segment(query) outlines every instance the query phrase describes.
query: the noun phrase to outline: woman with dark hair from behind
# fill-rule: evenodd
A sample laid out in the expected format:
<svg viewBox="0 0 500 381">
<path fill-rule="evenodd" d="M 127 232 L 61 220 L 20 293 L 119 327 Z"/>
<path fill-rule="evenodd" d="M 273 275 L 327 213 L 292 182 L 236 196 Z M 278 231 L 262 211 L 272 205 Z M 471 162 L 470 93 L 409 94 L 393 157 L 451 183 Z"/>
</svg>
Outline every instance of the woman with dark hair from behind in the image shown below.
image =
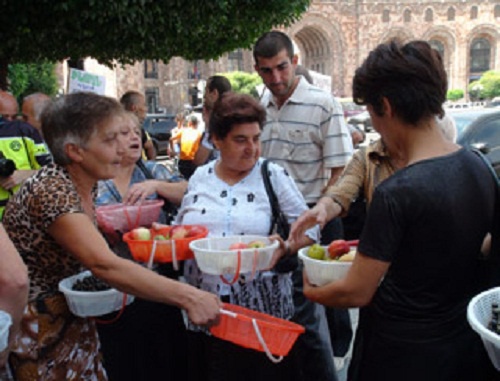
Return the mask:
<svg viewBox="0 0 500 381">
<path fill-rule="evenodd" d="M 480 338 L 469 326 L 466 319 L 466 308 L 471 298 L 486 287 L 480 251 L 483 240 L 493 226 L 496 187 L 495 180 L 478 154 L 463 148 L 444 138 L 436 119 L 444 114 L 442 106 L 446 98 L 447 78 L 440 56 L 424 41 L 413 41 L 404 45 L 394 42 L 379 45 L 356 71 L 353 83 L 353 98 L 360 104 L 366 105 L 375 128 L 392 154 L 390 160 L 400 169 L 375 188 L 355 259 L 346 277 L 321 287 L 314 287 L 305 280 L 304 294 L 312 300 L 326 305 L 338 307 L 360 307 L 360 317 L 348 379 L 352 381 L 390 381 L 409 380 L 422 381 L 492 380 L 499 378 L 488 359 Z M 333 213 L 333 208 L 327 207 L 318 220 L 328 220 Z"/>
</svg>

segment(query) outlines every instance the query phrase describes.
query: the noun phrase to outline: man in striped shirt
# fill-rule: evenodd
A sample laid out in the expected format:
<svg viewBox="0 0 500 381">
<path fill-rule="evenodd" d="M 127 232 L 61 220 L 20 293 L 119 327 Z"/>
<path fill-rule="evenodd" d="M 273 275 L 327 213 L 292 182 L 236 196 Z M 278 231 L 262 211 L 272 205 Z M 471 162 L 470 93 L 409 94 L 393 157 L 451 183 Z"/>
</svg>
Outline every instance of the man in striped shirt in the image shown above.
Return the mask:
<svg viewBox="0 0 500 381">
<path fill-rule="evenodd" d="M 332 95 L 308 83 L 304 77 L 296 75 L 298 57 L 294 54 L 292 40 L 285 34 L 278 31 L 271 31 L 261 36 L 256 42 L 253 52 L 256 70 L 269 91 L 265 91 L 261 101 L 267 112 L 267 120 L 261 136 L 263 156 L 284 167 L 294 180 L 309 206 L 314 206 L 327 186 L 334 184 L 352 155 L 353 151 L 352 140 L 344 119 L 342 108 Z M 302 271 L 295 271 L 293 276 L 295 289 L 294 298 L 296 311 L 295 320 L 306 326 L 306 335 L 299 339 L 299 367 L 304 379 L 336 380 L 332 351 L 325 325 L 326 320 L 323 308 L 306 300 L 302 293 Z M 340 220 L 333 220 L 322 229 L 322 242 L 325 244 L 342 237 L 342 228 Z"/>
</svg>

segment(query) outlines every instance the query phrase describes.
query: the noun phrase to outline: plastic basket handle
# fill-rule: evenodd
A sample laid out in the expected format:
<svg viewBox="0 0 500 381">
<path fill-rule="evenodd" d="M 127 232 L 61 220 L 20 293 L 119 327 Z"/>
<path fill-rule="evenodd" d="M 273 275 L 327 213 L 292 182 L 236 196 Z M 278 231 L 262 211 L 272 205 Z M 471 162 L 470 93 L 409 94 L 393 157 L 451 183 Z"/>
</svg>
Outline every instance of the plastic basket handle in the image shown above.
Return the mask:
<svg viewBox="0 0 500 381">
<path fill-rule="evenodd" d="M 171 247 L 173 266 L 174 270 L 177 271 L 179 270 L 179 266 L 176 254 L 176 244 L 174 239 L 171 239 Z"/>
<path fill-rule="evenodd" d="M 256 319 L 252 318 L 252 324 L 256 335 L 259 342 L 263 348 L 266 355 L 269 359 L 271 361 L 274 363 L 278 363 L 282 361 L 284 357 L 283 356 L 275 357 L 273 355 L 268 348 L 268 347 L 263 338 L 257 323 Z M 238 314 L 224 309 L 220 309 L 220 313 L 229 316 L 233 318 L 237 318 Z"/>
<path fill-rule="evenodd" d="M 253 260 L 251 276 L 250 276 L 249 280 L 253 280 L 256 274 L 257 267 L 258 251 L 256 248 L 254 251 Z"/>
<path fill-rule="evenodd" d="M 227 281 L 223 275 L 220 275 L 220 279 L 221 279 L 223 283 L 231 285 L 235 283 L 239 277 L 240 276 L 241 264 L 241 252 L 242 251 L 238 250 L 237 255 L 237 263 L 236 272 L 232 280 L 232 281 Z"/>
<path fill-rule="evenodd" d="M 153 240 L 153 243 L 149 258 L 147 263 L 147 267 L 150 271 L 152 269 L 154 257 L 155 255 L 157 243 L 158 242 L 157 240 Z"/>
<path fill-rule="evenodd" d="M 121 316 L 122 315 L 127 303 L 128 294 L 124 293 L 123 292 L 123 296 L 122 305 L 119 311 L 116 316 L 109 320 L 104 320 L 96 318 L 94 318 L 95 321 L 100 324 L 111 324 L 117 321 Z"/>
<path fill-rule="evenodd" d="M 263 338 L 257 323 L 256 319 L 252 318 L 252 324 L 258 340 L 259 342 L 262 346 L 269 360 L 273 362 L 274 363 L 278 363 L 282 361 L 284 357 L 282 356 L 274 357 L 273 355 L 268 348 L 268 347 Z"/>
<path fill-rule="evenodd" d="M 138 210 L 134 224 L 133 225 L 129 214 L 126 207 L 125 206 L 123 210 L 126 217 L 129 229 L 130 230 L 131 230 L 137 227 L 139 223 L 142 209 L 142 200 L 141 203 L 139 205 Z"/>
</svg>

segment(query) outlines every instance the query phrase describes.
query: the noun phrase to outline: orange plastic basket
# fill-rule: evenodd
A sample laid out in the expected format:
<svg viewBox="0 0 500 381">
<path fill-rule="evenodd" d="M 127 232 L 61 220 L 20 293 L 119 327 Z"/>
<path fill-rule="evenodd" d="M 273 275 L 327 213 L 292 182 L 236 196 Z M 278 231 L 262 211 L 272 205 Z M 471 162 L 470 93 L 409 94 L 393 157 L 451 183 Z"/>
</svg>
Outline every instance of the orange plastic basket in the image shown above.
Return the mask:
<svg viewBox="0 0 500 381">
<path fill-rule="evenodd" d="M 189 247 L 189 243 L 194 240 L 206 237 L 208 233 L 207 227 L 199 225 L 184 225 L 182 226 L 193 233 L 182 239 L 154 240 L 155 235 L 169 235 L 174 226 L 169 226 L 158 229 L 150 229 L 152 240 L 134 240 L 132 236 L 132 232 L 124 233 L 123 240 L 127 243 L 133 258 L 138 261 L 143 262 L 150 262 L 152 253 L 154 248 L 154 256 L 152 259 L 153 262 L 158 263 L 176 262 L 178 260 L 194 259 L 194 254 Z"/>
<path fill-rule="evenodd" d="M 219 324 L 209 328 L 214 336 L 241 346 L 243 347 L 265 352 L 270 360 L 274 362 L 280 362 L 282 358 L 288 354 L 300 334 L 304 333 L 304 327 L 295 323 L 263 313 L 255 311 L 239 306 L 231 304 L 223 304 Z M 272 355 L 279 356 L 277 359 Z"/>
</svg>

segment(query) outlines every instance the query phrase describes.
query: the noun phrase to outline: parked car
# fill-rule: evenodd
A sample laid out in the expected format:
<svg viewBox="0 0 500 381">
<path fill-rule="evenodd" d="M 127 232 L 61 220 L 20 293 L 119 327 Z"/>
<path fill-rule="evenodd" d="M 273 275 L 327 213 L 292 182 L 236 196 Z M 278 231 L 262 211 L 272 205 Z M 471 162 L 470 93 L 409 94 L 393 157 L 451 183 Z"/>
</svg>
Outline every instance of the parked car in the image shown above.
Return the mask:
<svg viewBox="0 0 500 381">
<path fill-rule="evenodd" d="M 373 129 L 373 127 L 371 119 L 368 111 L 362 111 L 362 112 L 350 117 L 347 119 L 347 123 L 354 125 L 359 127 L 366 132 L 368 132 Z"/>
<path fill-rule="evenodd" d="M 169 152 L 169 146 L 170 148 L 169 140 L 171 136 L 171 132 L 176 126 L 175 115 L 171 114 L 149 114 L 146 118 L 143 127 L 150 136 L 152 140 L 158 155 L 167 155 Z"/>
<path fill-rule="evenodd" d="M 482 110 L 455 112 L 448 112 L 455 120 L 457 128 L 457 143 L 465 147 L 475 148 L 482 152 L 489 160 L 492 164 L 498 176 L 500 177 L 500 112 L 493 109 L 482 109 Z"/>
<path fill-rule="evenodd" d="M 500 108 L 500 97 L 497 97 L 487 103 L 485 106 L 485 107 L 490 108 Z"/>
<path fill-rule="evenodd" d="M 337 98 L 343 109 L 345 119 L 350 119 L 348 118 L 352 117 L 361 113 L 366 110 L 365 106 L 358 105 L 352 101 L 352 98 Z"/>
</svg>

